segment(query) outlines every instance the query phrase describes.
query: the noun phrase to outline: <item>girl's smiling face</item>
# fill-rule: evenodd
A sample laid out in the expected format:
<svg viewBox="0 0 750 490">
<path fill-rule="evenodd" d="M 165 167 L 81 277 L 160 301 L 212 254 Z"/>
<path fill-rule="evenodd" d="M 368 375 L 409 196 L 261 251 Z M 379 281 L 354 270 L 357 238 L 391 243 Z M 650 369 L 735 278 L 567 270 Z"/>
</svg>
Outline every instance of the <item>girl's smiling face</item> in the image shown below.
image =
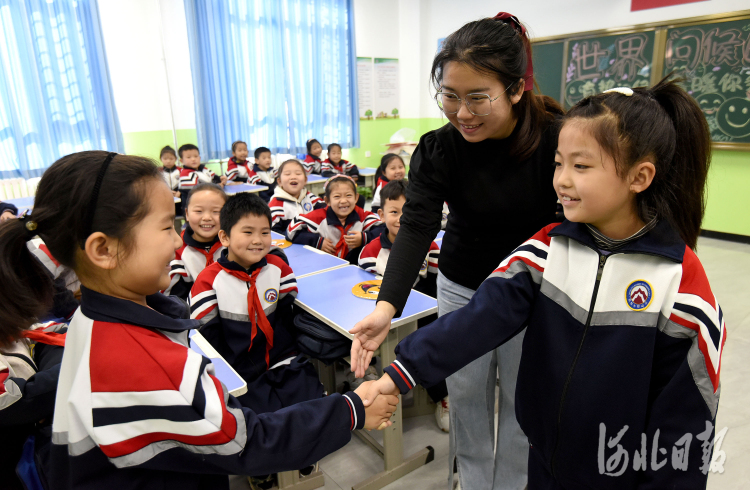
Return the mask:
<svg viewBox="0 0 750 490">
<path fill-rule="evenodd" d="M 209 190 L 202 190 L 195 194 L 189 196 L 188 205 L 185 217 L 193 231 L 193 237 L 196 241 L 208 243 L 214 240 L 218 233 L 220 225 L 220 213 L 225 201 L 223 197 L 217 192 Z"/>
<path fill-rule="evenodd" d="M 248 154 L 248 149 L 246 143 L 240 143 L 235 146 L 235 148 L 232 153 L 235 158 L 236 162 L 243 162 L 247 160 Z"/>
<path fill-rule="evenodd" d="M 341 161 L 342 157 L 342 151 L 340 147 L 336 146 L 335 146 L 328 151 L 328 156 L 329 160 L 335 164 L 337 164 Z"/>
<path fill-rule="evenodd" d="M 354 211 L 358 197 L 358 195 L 354 187 L 353 183 L 346 181 L 344 182 L 334 182 L 330 184 L 331 187 L 329 195 L 325 197 L 326 204 L 331 207 L 338 218 L 343 221 Z"/>
<path fill-rule="evenodd" d="M 160 159 L 163 165 L 164 169 L 168 170 L 172 170 L 175 166 L 176 162 L 176 156 L 170 153 L 164 153 L 164 155 L 162 155 Z"/>
<path fill-rule="evenodd" d="M 396 180 L 400 180 L 404 178 L 405 174 L 405 167 L 404 163 L 400 158 L 396 157 L 391 159 L 387 164 L 383 174 L 389 181 Z"/>
<path fill-rule="evenodd" d="M 278 182 L 282 189 L 293 197 L 298 198 L 307 181 L 307 175 L 301 164 L 291 163 L 283 164 L 282 170 L 278 177 Z"/>
<path fill-rule="evenodd" d="M 321 145 L 320 144 L 316 142 L 311 145 L 310 154 L 319 158 L 321 154 L 323 149 Z"/>
</svg>

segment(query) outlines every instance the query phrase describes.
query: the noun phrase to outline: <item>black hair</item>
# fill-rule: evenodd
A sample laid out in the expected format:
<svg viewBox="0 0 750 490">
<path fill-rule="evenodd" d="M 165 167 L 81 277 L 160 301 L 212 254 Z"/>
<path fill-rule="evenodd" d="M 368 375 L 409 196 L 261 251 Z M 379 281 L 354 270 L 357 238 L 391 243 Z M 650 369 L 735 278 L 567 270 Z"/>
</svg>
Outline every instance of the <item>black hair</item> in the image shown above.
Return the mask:
<svg viewBox="0 0 750 490">
<path fill-rule="evenodd" d="M 191 189 L 188 194 L 184 207 L 184 209 L 188 209 L 191 197 L 199 192 L 204 191 L 212 191 L 220 195 L 224 200 L 226 202 L 228 198 L 225 192 L 219 185 L 207 182 L 203 182 L 198 184 Z"/>
<path fill-rule="evenodd" d="M 243 141 L 239 140 L 235 141 L 234 141 L 231 146 L 231 151 L 234 153 L 236 149 L 236 147 L 240 144 L 245 144 L 247 147 L 247 143 Z"/>
<path fill-rule="evenodd" d="M 386 206 L 385 205 L 386 200 L 397 200 L 402 197 L 406 197 L 406 190 L 408 183 L 404 180 L 394 180 L 385 185 L 381 190 L 380 195 L 382 206 Z"/>
<path fill-rule="evenodd" d="M 165 154 L 170 154 L 177 158 L 175 151 L 171 146 L 167 145 L 161 149 L 159 158 L 161 159 Z"/>
<path fill-rule="evenodd" d="M 267 153 L 265 152 L 271 153 L 271 151 L 269 148 L 265 147 L 258 147 L 254 152 L 254 158 L 257 160 L 262 153 Z"/>
<path fill-rule="evenodd" d="M 405 167 L 405 163 L 399 155 L 391 153 L 387 153 L 381 157 L 381 161 L 379 166 L 376 171 L 374 179 L 377 184 L 378 179 L 383 176 L 388 165 L 392 160 L 398 158 Z"/>
<path fill-rule="evenodd" d="M 343 175 L 337 175 L 330 178 L 327 183 L 325 187 L 325 192 L 324 197 L 329 200 L 334 184 L 343 183 L 341 182 L 351 185 L 356 195 L 357 192 L 357 187 L 354 181 L 350 177 Z"/>
<path fill-rule="evenodd" d="M 318 143 L 321 147 L 322 150 L 322 144 L 316 139 L 312 138 L 308 140 L 307 140 L 306 144 L 307 150 L 307 154 L 310 155 L 311 155 L 311 149 L 313 144 Z"/>
<path fill-rule="evenodd" d="M 277 172 L 278 178 L 280 178 L 284 168 L 287 164 L 296 164 L 300 166 L 300 167 L 303 171 L 305 175 L 305 178 L 307 178 L 307 174 L 304 166 L 299 160 L 295 159 L 291 159 L 284 161 L 279 167 L 279 168 Z"/>
<path fill-rule="evenodd" d="M 340 145 L 336 143 L 333 143 L 328 145 L 327 150 L 329 152 L 333 149 L 331 148 L 338 147 L 340 151 L 342 149 L 341 145 Z"/>
<path fill-rule="evenodd" d="M 653 213 L 672 224 L 689 247 L 695 248 L 705 208 L 705 185 L 710 163 L 711 140 L 707 122 L 698 104 L 671 77 L 671 73 L 652 88 L 634 88 L 632 97 L 616 92 L 602 93 L 583 99 L 571 109 L 564 119 L 564 124 L 583 123 L 604 151 L 613 158 L 618 175 L 624 176 L 631 167 L 648 160 L 654 164 L 656 171 L 651 185 L 636 196 L 637 210 L 640 218 L 646 223 Z"/>
<path fill-rule="evenodd" d="M 155 162 L 147 158 L 127 155 L 116 155 L 109 165 L 102 181 L 97 202 L 92 203 L 96 178 L 109 154 L 105 151 L 85 151 L 65 156 L 57 161 L 45 171 L 38 185 L 34 202 L 33 221 L 36 225 L 35 233 L 41 238 L 57 261 L 74 270 L 80 267 L 77 257 L 90 232 L 101 232 L 120 241 L 123 253 L 127 254 L 132 248 L 131 230 L 149 211 L 147 194 L 149 181 L 165 185 Z M 29 218 L 8 220 L 0 226 L 0 300 L 4 304 L 0 311 L 0 345 L 7 344 L 17 338 L 27 328 L 47 312 L 53 295 L 53 285 L 45 268 L 32 255 L 26 246 L 30 233 L 27 227 L 30 223 Z M 95 210 L 89 232 L 84 221 L 92 206 Z"/>
<path fill-rule="evenodd" d="M 242 218 L 249 215 L 263 217 L 267 217 L 269 224 L 269 228 L 272 224 L 272 218 L 270 209 L 267 203 L 255 193 L 237 193 L 229 197 L 221 211 L 220 216 L 220 228 L 225 232 L 227 236 L 230 236 L 232 227 Z"/>
<path fill-rule="evenodd" d="M 496 77 L 506 88 L 504 95 L 510 103 L 511 96 L 523 90 L 525 83 L 524 79 L 527 67 L 527 55 L 532 49 L 528 38 L 519 32 L 515 28 L 499 19 L 486 18 L 477 21 L 469 22 L 448 36 L 433 61 L 430 76 L 434 87 L 438 92 L 442 85 L 443 71 L 446 63 L 453 61 L 461 63 L 479 72 Z M 521 100 L 511 107 L 517 122 L 511 139 L 510 155 L 522 160 L 531 156 L 539 145 L 545 126 L 545 121 L 552 122 L 557 114 L 563 114 L 563 110 L 555 100 L 549 97 L 535 94 L 531 90 L 522 92 Z"/>
<path fill-rule="evenodd" d="M 191 144 L 185 144 L 181 146 L 180 146 L 178 150 L 179 157 L 182 158 L 183 153 L 184 151 L 193 150 L 200 152 L 199 148 L 195 145 Z"/>
</svg>

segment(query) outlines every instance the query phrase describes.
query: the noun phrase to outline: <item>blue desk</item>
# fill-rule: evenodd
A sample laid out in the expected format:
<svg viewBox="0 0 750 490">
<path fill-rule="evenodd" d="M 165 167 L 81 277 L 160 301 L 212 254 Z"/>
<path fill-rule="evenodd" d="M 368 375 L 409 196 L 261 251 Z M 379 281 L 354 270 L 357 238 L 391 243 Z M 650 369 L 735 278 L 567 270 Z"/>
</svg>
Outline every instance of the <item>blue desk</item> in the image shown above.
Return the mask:
<svg viewBox="0 0 750 490">
<path fill-rule="evenodd" d="M 445 232 L 444 230 L 440 230 L 437 235 L 436 237 L 436 241 L 438 239 L 442 240 L 444 236 Z"/>
<path fill-rule="evenodd" d="M 34 205 L 34 197 L 32 196 L 30 197 L 26 197 L 10 199 L 5 200 L 4 202 L 10 203 L 14 205 L 18 208 L 19 214 L 26 210 L 33 209 Z"/>
<path fill-rule="evenodd" d="M 348 261 L 321 251 L 312 247 L 295 244 L 281 250 L 286 254 L 290 266 L 294 272 L 297 279 L 349 265 Z M 286 239 L 283 235 L 272 231 L 272 239 Z"/>
<path fill-rule="evenodd" d="M 361 177 L 363 177 L 362 182 L 358 183 L 366 187 L 375 188 L 375 181 L 374 177 L 376 173 L 376 168 L 367 168 L 360 168 L 359 171 Z"/>
<path fill-rule="evenodd" d="M 375 279 L 375 275 L 351 265 L 298 279 L 299 292 L 295 301 L 301 308 L 349 338 L 354 338 L 348 331 L 375 308 L 375 301 L 356 297 L 351 292 L 352 287 L 359 282 Z M 393 425 L 383 430 L 383 445 L 363 430 L 355 433 L 383 456 L 385 470 L 357 484 L 352 488 L 372 490 L 381 488 L 433 460 L 433 448 L 424 448 L 407 457 L 403 456 L 403 434 L 402 417 L 434 413 L 434 405 L 430 404 L 427 394 L 420 386 L 413 390 L 414 406 L 407 409 L 400 407 L 392 417 Z M 437 300 L 412 289 L 401 317 L 394 320 L 388 333 L 379 350 L 383 367 L 395 360 L 395 348 L 398 342 L 417 328 L 417 320 L 437 311 Z"/>
<path fill-rule="evenodd" d="M 442 248 L 442 243 L 443 239 L 441 238 L 437 239 L 436 238 L 435 242 L 438 246 L 441 250 Z"/>
<path fill-rule="evenodd" d="M 216 377 L 226 386 L 229 393 L 236 397 L 241 395 L 247 392 L 247 384 L 239 375 L 221 356 L 201 334 L 196 330 L 191 330 L 189 334 L 191 349 L 210 360 L 214 366 Z"/>
<path fill-rule="evenodd" d="M 306 187 L 308 191 L 316 195 L 320 195 L 324 193 L 324 185 L 327 179 L 317 174 L 311 174 L 307 176 L 307 182 Z"/>
<path fill-rule="evenodd" d="M 241 184 L 235 185 L 226 185 L 224 189 L 225 193 L 229 195 L 245 192 L 252 193 L 256 193 L 267 190 L 269 188 L 263 185 Z"/>
</svg>

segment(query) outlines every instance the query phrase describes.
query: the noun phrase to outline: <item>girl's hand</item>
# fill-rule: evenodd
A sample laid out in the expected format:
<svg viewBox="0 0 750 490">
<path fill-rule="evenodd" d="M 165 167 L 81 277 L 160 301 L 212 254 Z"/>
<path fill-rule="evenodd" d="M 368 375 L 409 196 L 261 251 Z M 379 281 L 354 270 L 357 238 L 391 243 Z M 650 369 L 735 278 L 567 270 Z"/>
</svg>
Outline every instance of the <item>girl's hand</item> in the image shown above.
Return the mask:
<svg viewBox="0 0 750 490">
<path fill-rule="evenodd" d="M 395 396 L 399 394 L 399 389 L 387 373 L 386 373 L 377 381 L 370 382 L 368 390 L 365 392 L 364 397 L 360 396 L 366 408 L 369 406 L 380 396 L 385 395 L 393 395 Z"/>
<path fill-rule="evenodd" d="M 227 183 L 227 177 L 225 175 L 221 175 L 223 176 L 220 176 L 220 180 L 222 187 L 226 185 Z"/>
<path fill-rule="evenodd" d="M 4 222 L 10 219 L 14 219 L 18 217 L 10 211 L 4 211 L 0 217 L 0 222 Z"/>
<path fill-rule="evenodd" d="M 351 369 L 357 378 L 361 378 L 365 376 L 365 371 L 370 364 L 374 351 L 382 344 L 388 333 L 393 318 L 396 312 L 396 308 L 386 301 L 377 302 L 375 310 L 354 326 L 349 332 L 356 335 L 352 342 L 351 354 Z"/>
<path fill-rule="evenodd" d="M 368 430 L 376 429 L 381 430 L 392 425 L 390 419 L 396 409 L 398 402 L 398 397 L 394 395 L 383 394 L 372 400 L 365 408 L 366 418 L 364 428 Z M 371 386 L 376 381 L 362 382 L 362 385 L 354 391 L 362 399 L 364 394 L 372 392 Z"/>
<path fill-rule="evenodd" d="M 180 192 L 178 191 L 172 191 L 173 196 L 176 197 L 180 197 Z"/>
<path fill-rule="evenodd" d="M 357 232 L 347 234 L 344 238 L 346 243 L 349 249 L 352 250 L 357 248 L 361 246 L 363 241 L 362 234 Z"/>
<path fill-rule="evenodd" d="M 326 238 L 323 243 L 321 247 L 321 250 L 332 255 L 336 255 L 335 245 L 334 245 L 332 241 Z"/>
</svg>

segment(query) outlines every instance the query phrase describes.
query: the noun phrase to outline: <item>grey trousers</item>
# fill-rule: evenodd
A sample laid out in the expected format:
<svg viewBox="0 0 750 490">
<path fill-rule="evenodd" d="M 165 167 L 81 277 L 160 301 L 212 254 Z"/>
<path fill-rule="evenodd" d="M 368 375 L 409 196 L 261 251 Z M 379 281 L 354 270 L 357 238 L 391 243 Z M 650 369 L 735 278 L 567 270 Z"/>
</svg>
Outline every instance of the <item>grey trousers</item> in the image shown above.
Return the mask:
<svg viewBox="0 0 750 490">
<path fill-rule="evenodd" d="M 453 460 L 457 457 L 460 483 L 463 490 L 523 490 L 527 483 L 528 455 L 528 442 L 516 419 L 514 408 L 516 383 L 521 354 L 524 331 L 506 343 L 472 362 L 448 378 L 447 385 L 450 398 L 450 426 L 449 487 L 453 485 Z M 468 303 L 475 291 L 451 281 L 440 273 L 437 280 L 438 298 L 438 314 L 443 315 L 460 308 Z M 495 388 L 498 377 L 500 386 L 499 395 L 497 441 L 494 424 Z M 470 339 L 456 339 L 457 344 L 473 341 Z"/>
</svg>

